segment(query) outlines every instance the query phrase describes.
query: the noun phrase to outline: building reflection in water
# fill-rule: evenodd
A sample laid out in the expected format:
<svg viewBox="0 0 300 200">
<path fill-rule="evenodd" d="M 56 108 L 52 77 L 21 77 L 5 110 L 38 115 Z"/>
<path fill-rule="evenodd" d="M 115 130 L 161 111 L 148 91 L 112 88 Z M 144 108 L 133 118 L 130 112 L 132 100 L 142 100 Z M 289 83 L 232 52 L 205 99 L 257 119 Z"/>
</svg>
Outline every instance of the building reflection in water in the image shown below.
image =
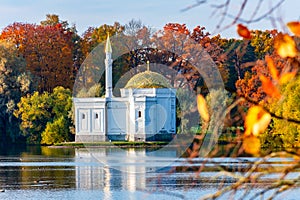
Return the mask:
<svg viewBox="0 0 300 200">
<path fill-rule="evenodd" d="M 148 190 L 147 184 L 151 184 L 156 176 L 154 172 L 166 167 L 176 159 L 176 150 L 172 149 L 161 151 L 147 151 L 147 149 L 128 148 L 123 150 L 118 148 L 91 148 L 87 149 L 76 149 L 75 156 L 76 162 L 78 163 L 76 167 L 76 185 L 77 189 L 102 189 L 106 198 L 109 199 L 112 194 L 112 190 L 125 190 L 131 192 Z"/>
</svg>

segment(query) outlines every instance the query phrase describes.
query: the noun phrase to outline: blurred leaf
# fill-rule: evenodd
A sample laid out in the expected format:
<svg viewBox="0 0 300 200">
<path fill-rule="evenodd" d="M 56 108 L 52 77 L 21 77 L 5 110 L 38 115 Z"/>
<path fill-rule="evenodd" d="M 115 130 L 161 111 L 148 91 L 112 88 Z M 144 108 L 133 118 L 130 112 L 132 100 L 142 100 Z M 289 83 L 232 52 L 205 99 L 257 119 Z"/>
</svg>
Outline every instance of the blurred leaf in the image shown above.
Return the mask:
<svg viewBox="0 0 300 200">
<path fill-rule="evenodd" d="M 267 77 L 263 75 L 260 75 L 259 77 L 262 83 L 262 87 L 264 92 L 269 96 L 275 98 L 280 98 L 281 96 L 279 91 L 277 87 L 275 86 L 274 85 L 271 80 Z"/>
<path fill-rule="evenodd" d="M 243 141 L 243 147 L 246 153 L 254 155 L 257 155 L 259 153 L 261 145 L 260 143 L 260 139 L 252 135 L 245 137 Z"/>
<path fill-rule="evenodd" d="M 280 85 L 281 84 L 284 84 L 288 82 L 294 78 L 297 73 L 297 71 L 292 71 L 294 72 L 285 73 L 282 75 L 281 76 L 279 80 Z"/>
<path fill-rule="evenodd" d="M 249 136 L 252 135 L 257 136 L 265 130 L 268 126 L 270 122 L 271 118 L 270 114 L 263 109 L 262 107 L 258 106 L 252 106 L 248 111 L 245 121 L 245 128 L 246 126 L 245 136 Z"/>
<path fill-rule="evenodd" d="M 237 27 L 237 33 L 242 37 L 245 39 L 251 39 L 252 37 L 251 33 L 246 26 L 242 25 L 243 24 L 238 24 Z"/>
<path fill-rule="evenodd" d="M 275 65 L 272 58 L 270 56 L 266 56 L 265 61 L 266 59 L 267 65 L 268 67 L 271 75 L 274 80 L 278 81 L 279 79 L 279 73 L 275 66 Z"/>
<path fill-rule="evenodd" d="M 265 130 L 268 126 L 271 120 L 271 115 L 269 113 L 265 112 L 263 114 L 259 114 L 258 119 L 258 120 L 253 126 L 253 135 L 257 136 L 261 133 L 265 131 Z"/>
<path fill-rule="evenodd" d="M 295 57 L 297 54 L 297 50 L 295 42 L 292 37 L 287 34 L 278 34 L 278 35 L 275 40 L 275 47 L 277 51 L 278 55 L 279 55 L 283 58 L 290 57 Z"/>
<path fill-rule="evenodd" d="M 198 94 L 197 97 L 197 105 L 198 111 L 202 119 L 206 122 L 208 122 L 210 118 L 208 109 L 206 101 L 204 97 L 200 94 Z"/>
<path fill-rule="evenodd" d="M 300 36 L 300 22 L 298 21 L 293 21 L 295 22 L 291 22 L 287 23 L 287 25 L 291 32 L 297 36 Z"/>
</svg>

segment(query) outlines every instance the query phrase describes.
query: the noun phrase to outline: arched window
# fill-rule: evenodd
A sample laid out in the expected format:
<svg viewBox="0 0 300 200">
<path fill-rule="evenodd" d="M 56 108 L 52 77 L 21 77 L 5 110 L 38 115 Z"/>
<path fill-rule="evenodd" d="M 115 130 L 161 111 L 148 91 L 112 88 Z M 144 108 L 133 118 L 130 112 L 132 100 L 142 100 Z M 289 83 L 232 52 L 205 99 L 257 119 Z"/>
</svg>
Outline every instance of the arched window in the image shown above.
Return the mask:
<svg viewBox="0 0 300 200">
<path fill-rule="evenodd" d="M 140 119 L 142 115 L 141 111 L 138 111 L 138 116 Z"/>
</svg>

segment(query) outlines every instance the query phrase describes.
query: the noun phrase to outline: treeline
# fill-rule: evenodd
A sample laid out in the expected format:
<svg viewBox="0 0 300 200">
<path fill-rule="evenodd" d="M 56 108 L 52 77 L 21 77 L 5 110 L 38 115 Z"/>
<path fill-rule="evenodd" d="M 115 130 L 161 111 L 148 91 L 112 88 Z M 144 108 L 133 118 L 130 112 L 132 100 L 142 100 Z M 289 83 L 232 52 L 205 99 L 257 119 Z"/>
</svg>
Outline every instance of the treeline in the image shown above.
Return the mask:
<svg viewBox="0 0 300 200">
<path fill-rule="evenodd" d="M 219 35 L 213 36 L 206 32 L 204 27 L 198 26 L 191 30 L 183 24 L 171 23 L 165 25 L 162 30 L 155 31 L 135 19 L 124 25 L 116 22 L 112 25 L 105 24 L 98 27 L 90 27 L 81 36 L 77 34 L 76 26 L 70 26 L 67 21 L 63 21 L 56 15 L 47 15 L 45 20 L 40 22 L 40 24 L 14 23 L 4 28 L 0 35 L 0 95 L 1 103 L 0 118 L 1 143 L 22 142 L 51 144 L 56 142 L 69 141 L 73 138 L 74 128 L 72 124 L 72 103 L 71 99 L 74 82 L 81 65 L 94 48 L 106 40 L 107 36 L 122 35 L 126 38 L 130 38 L 128 45 L 129 52 L 113 62 L 113 84 L 115 85 L 124 74 L 137 66 L 144 64 L 148 61 L 152 63 L 160 63 L 169 67 L 170 74 L 169 78 L 171 83 L 180 87 L 187 87 L 196 92 L 201 91 L 204 95 L 208 94 L 207 85 L 199 73 L 193 69 L 191 60 L 186 59 L 193 56 L 195 49 L 200 48 L 205 50 L 219 70 L 226 88 L 229 92 L 229 96 L 233 99 L 239 96 L 243 96 L 255 102 L 260 103 L 266 99 L 266 95 L 262 89 L 259 74 L 269 75 L 264 59 L 267 54 L 276 60 L 278 70 L 282 70 L 282 66 L 289 61 L 278 56 L 274 50 L 274 39 L 279 34 L 276 30 L 268 31 L 253 30 L 251 39 L 231 39 L 223 38 Z M 233 110 L 227 118 L 226 127 L 237 127 L 243 124 L 241 111 L 243 107 L 248 108 L 246 103 Z M 104 78 L 99 83 L 83 90 L 77 94 L 83 96 L 101 96 L 103 92 Z M 184 52 L 183 55 L 173 53 L 175 52 Z M 133 48 L 146 46 L 149 48 Z M 297 42 L 300 38 L 293 38 Z"/>
</svg>

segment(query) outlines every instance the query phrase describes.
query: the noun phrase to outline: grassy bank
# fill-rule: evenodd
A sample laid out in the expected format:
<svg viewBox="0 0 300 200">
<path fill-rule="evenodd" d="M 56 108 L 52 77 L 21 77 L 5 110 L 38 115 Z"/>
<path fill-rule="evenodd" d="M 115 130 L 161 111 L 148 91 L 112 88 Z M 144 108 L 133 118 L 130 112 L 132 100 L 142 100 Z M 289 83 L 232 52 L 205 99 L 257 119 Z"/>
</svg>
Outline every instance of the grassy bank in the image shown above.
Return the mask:
<svg viewBox="0 0 300 200">
<path fill-rule="evenodd" d="M 116 141 L 108 142 L 110 141 L 107 141 L 103 142 L 89 142 L 85 143 L 75 142 L 67 142 L 59 143 L 52 145 L 55 147 L 75 147 L 79 148 L 88 147 L 128 147 L 150 147 L 163 146 L 168 144 L 168 142 L 160 141 L 147 142 L 137 141 L 133 142 L 125 141 Z"/>
</svg>

